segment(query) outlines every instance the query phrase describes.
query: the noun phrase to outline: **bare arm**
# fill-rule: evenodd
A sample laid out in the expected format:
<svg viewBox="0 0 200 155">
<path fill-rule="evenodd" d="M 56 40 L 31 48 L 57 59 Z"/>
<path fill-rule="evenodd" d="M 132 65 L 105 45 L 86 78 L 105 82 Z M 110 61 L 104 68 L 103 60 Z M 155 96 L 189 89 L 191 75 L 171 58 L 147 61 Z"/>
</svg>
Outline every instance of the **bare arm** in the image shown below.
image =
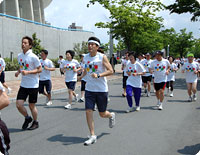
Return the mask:
<svg viewBox="0 0 200 155">
<path fill-rule="evenodd" d="M 46 66 L 44 66 L 44 70 L 45 69 L 49 71 L 55 71 L 55 68 L 54 67 L 50 68 Z"/>
<path fill-rule="evenodd" d="M 28 71 L 24 70 L 20 72 L 24 75 L 33 74 L 41 73 L 42 71 L 42 67 L 40 66 L 35 69 L 30 71 Z"/>
</svg>

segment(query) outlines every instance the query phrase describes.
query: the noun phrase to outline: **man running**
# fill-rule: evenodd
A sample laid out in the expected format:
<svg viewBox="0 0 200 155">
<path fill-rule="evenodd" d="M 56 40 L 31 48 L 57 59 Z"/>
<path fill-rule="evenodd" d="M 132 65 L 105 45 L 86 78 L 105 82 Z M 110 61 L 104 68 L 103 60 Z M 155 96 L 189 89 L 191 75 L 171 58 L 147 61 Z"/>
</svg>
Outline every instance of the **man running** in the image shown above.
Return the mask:
<svg viewBox="0 0 200 155">
<path fill-rule="evenodd" d="M 144 87 L 145 91 L 144 91 L 147 95 L 147 97 L 150 97 L 151 85 L 152 75 L 149 70 L 149 68 L 151 64 L 152 60 L 151 61 L 151 56 L 148 52 L 146 55 L 146 59 L 144 59 L 141 63 L 144 67 L 146 71 L 146 75 L 145 73 L 142 77 L 142 82 L 144 83 Z"/>
<path fill-rule="evenodd" d="M 5 81 L 5 71 L 4 73 L 6 65 L 4 60 L 5 59 L 1 58 L 1 53 L 0 55 L 0 81 L 7 90 L 8 90 L 8 94 L 10 94 L 12 89 L 8 87 Z"/>
<path fill-rule="evenodd" d="M 55 71 L 55 68 L 52 61 L 48 59 L 47 60 L 48 52 L 47 50 L 42 50 L 41 53 L 41 57 L 40 61 L 42 68 L 42 72 L 40 73 L 39 88 L 39 93 L 45 95 L 47 97 L 46 101 L 46 105 L 48 106 L 52 105 L 51 96 L 52 83 L 51 82 L 51 76 L 50 72 L 53 71 Z M 45 87 L 46 91 L 44 89 Z"/>
<path fill-rule="evenodd" d="M 62 55 L 60 55 L 59 58 L 58 62 L 60 70 L 61 77 L 63 74 L 64 76 L 64 71 L 63 73 L 61 66 L 62 68 L 62 63 L 66 60 L 64 60 Z"/>
<path fill-rule="evenodd" d="M 195 102 L 197 99 L 196 93 L 197 91 L 197 82 L 198 78 L 197 75 L 199 70 L 199 66 L 197 62 L 194 61 L 194 54 L 190 53 L 186 56 L 188 57 L 188 61 L 184 63 L 184 65 L 182 67 L 182 73 L 185 73 L 186 71 L 186 80 L 188 92 L 189 97 L 188 101 L 191 102 L 194 100 Z M 193 92 L 193 97 L 192 95 Z"/>
<path fill-rule="evenodd" d="M 156 95 L 158 102 L 157 101 L 158 110 L 162 110 L 163 108 L 162 104 L 164 99 L 164 92 L 167 80 L 167 75 L 169 74 L 170 66 L 169 61 L 163 58 L 163 52 L 159 51 L 156 51 L 155 56 L 155 60 L 153 61 L 152 62 L 150 66 L 150 72 L 153 73 L 154 71 L 154 84 L 156 92 Z"/>
<path fill-rule="evenodd" d="M 16 105 L 18 110 L 25 118 L 24 124 L 22 125 L 22 129 L 25 130 L 27 129 L 32 130 L 36 129 L 40 126 L 37 120 L 38 112 L 35 104 L 37 103 L 39 83 L 39 73 L 42 72 L 42 69 L 39 58 L 32 52 L 32 48 L 33 42 L 32 38 L 31 38 L 27 36 L 22 38 L 22 48 L 23 52 L 18 55 L 18 61 L 20 66 L 19 70 L 14 74 L 17 78 L 21 72 L 22 76 L 20 88 L 18 92 L 17 97 Z M 28 96 L 29 98 L 29 107 L 32 114 L 32 116 L 29 116 L 27 111 L 25 107 L 24 108 L 24 103 L 26 100 Z M 33 122 L 31 126 L 29 129 L 28 126 L 32 121 L 32 117 L 33 117 Z"/>
<path fill-rule="evenodd" d="M 109 118 L 109 127 L 112 128 L 115 124 L 115 113 L 111 113 L 106 110 L 107 109 L 108 97 L 108 87 L 106 77 L 113 74 L 113 70 L 112 67 L 107 58 L 104 54 L 97 52 L 98 49 L 100 45 L 100 41 L 98 38 L 94 37 L 90 37 L 88 41 L 88 49 L 89 53 L 85 55 L 84 59 L 85 65 L 85 69 L 83 74 L 80 78 L 84 77 L 87 73 L 87 80 L 85 94 L 85 102 L 86 116 L 88 125 L 90 132 L 90 136 L 88 140 L 84 142 L 84 145 L 89 145 L 95 143 L 97 140 L 97 136 L 95 135 L 94 128 L 93 111 L 95 107 L 95 104 L 97 104 L 98 112 L 99 110 L 99 115 L 103 118 Z"/>
</svg>

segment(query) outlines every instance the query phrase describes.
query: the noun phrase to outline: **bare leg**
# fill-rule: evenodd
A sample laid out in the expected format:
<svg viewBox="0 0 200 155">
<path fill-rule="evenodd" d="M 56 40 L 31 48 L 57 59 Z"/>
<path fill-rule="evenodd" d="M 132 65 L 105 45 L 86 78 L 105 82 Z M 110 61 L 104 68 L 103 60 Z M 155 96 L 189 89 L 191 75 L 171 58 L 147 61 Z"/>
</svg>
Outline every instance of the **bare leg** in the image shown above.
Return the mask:
<svg viewBox="0 0 200 155">
<path fill-rule="evenodd" d="M 68 90 L 69 96 L 69 104 L 72 104 L 72 99 L 74 91 L 70 89 Z"/>
<path fill-rule="evenodd" d="M 148 80 L 147 86 L 148 84 L 148 92 L 152 91 L 151 90 L 151 84 Z"/>
<path fill-rule="evenodd" d="M 10 104 L 8 97 L 6 93 L 2 91 L 0 91 L 0 110 L 1 110 L 6 107 Z"/>
<path fill-rule="evenodd" d="M 159 92 L 160 98 L 159 96 L 160 99 L 161 104 L 162 103 L 164 99 L 164 89 L 160 89 Z"/>
<path fill-rule="evenodd" d="M 4 86 L 7 90 L 9 88 L 5 82 L 1 84 Z"/>
<path fill-rule="evenodd" d="M 35 105 L 35 103 L 29 103 L 29 107 L 31 111 L 33 118 L 34 121 L 37 121 L 37 117 L 38 113 L 37 109 Z"/>
<path fill-rule="evenodd" d="M 18 110 L 24 117 L 28 116 L 28 114 L 26 108 L 24 106 L 24 100 L 17 100 L 16 102 L 16 106 Z"/>
<path fill-rule="evenodd" d="M 194 82 L 192 85 L 192 90 L 193 94 L 196 94 L 197 90 L 197 82 Z"/>
<path fill-rule="evenodd" d="M 86 110 L 86 116 L 88 127 L 90 131 L 90 133 L 91 135 L 95 135 L 94 130 L 94 125 L 93 114 L 93 110 Z"/>
<path fill-rule="evenodd" d="M 111 118 L 112 116 L 110 112 L 108 111 L 104 111 L 106 112 L 99 112 L 99 115 L 103 118 Z"/>
<path fill-rule="evenodd" d="M 187 83 L 188 93 L 189 96 L 193 95 L 192 94 L 192 83 Z"/>
</svg>

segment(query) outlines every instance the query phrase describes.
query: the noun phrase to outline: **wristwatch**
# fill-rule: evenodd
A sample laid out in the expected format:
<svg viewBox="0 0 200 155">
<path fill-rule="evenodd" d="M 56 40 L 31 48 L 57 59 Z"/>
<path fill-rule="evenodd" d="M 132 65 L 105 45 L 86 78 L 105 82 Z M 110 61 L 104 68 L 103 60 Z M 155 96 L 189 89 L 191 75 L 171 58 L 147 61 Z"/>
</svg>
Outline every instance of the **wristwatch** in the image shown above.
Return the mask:
<svg viewBox="0 0 200 155">
<path fill-rule="evenodd" d="M 98 72 L 97 74 L 97 78 L 100 78 L 100 74 Z"/>
</svg>

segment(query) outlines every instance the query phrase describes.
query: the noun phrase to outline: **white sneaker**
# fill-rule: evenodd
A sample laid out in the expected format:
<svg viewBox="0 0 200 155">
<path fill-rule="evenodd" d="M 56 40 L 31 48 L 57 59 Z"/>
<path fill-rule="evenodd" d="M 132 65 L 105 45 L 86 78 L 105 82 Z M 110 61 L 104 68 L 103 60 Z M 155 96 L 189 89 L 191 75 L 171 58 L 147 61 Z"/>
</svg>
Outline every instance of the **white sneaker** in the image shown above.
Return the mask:
<svg viewBox="0 0 200 155">
<path fill-rule="evenodd" d="M 78 101 L 78 96 L 80 95 L 76 94 L 76 96 L 74 98 L 77 103 Z"/>
<path fill-rule="evenodd" d="M 193 97 L 189 96 L 188 102 L 192 102 L 192 98 Z"/>
<path fill-rule="evenodd" d="M 113 112 L 111 113 L 112 117 L 110 118 L 109 119 L 109 127 L 112 128 L 115 126 L 115 113 Z"/>
<path fill-rule="evenodd" d="M 48 101 L 46 105 L 48 106 L 52 105 L 52 101 L 49 101 L 49 103 Z"/>
<path fill-rule="evenodd" d="M 137 113 L 138 112 L 140 111 L 140 107 L 138 105 L 136 108 Z"/>
<path fill-rule="evenodd" d="M 170 97 L 173 97 L 173 92 L 171 92 Z"/>
<path fill-rule="evenodd" d="M 96 143 L 97 141 L 97 136 L 95 135 L 91 135 L 93 136 L 90 136 L 88 140 L 84 142 L 84 145 L 87 145 L 85 146 Z"/>
<path fill-rule="evenodd" d="M 150 92 L 147 92 L 147 97 L 150 97 L 151 96 Z"/>
<path fill-rule="evenodd" d="M 196 94 L 193 95 L 193 100 L 196 101 L 197 99 Z"/>
<path fill-rule="evenodd" d="M 163 110 L 162 103 L 160 103 L 159 107 L 158 105 L 158 110 Z"/>
<path fill-rule="evenodd" d="M 67 104 L 65 107 L 64 105 L 65 109 L 71 109 L 71 107 L 72 109 L 71 104 Z"/>
<path fill-rule="evenodd" d="M 94 111 L 97 111 L 97 105 L 95 103 Z"/>
<path fill-rule="evenodd" d="M 8 87 L 8 91 L 7 94 L 9 95 L 11 93 L 12 89 Z"/>
<path fill-rule="evenodd" d="M 127 108 L 126 113 L 129 113 L 133 111 L 135 109 L 132 107 L 128 107 L 128 110 Z"/>
</svg>

